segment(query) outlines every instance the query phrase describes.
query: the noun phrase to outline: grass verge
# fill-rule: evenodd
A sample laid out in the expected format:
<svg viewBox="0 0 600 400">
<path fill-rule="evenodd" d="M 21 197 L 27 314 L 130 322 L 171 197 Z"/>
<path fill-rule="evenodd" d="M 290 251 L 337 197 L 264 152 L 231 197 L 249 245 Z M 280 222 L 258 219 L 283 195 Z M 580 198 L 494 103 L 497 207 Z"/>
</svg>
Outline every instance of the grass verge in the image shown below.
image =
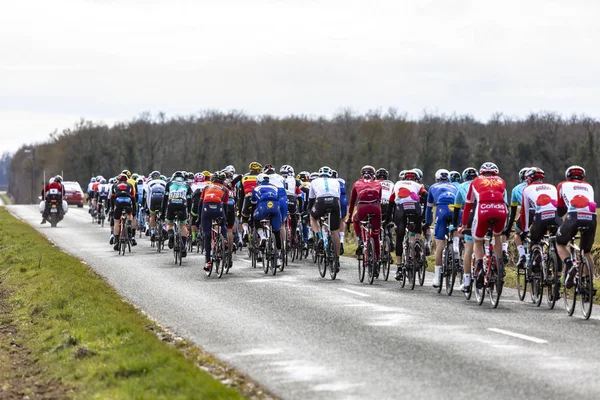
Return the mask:
<svg viewBox="0 0 600 400">
<path fill-rule="evenodd" d="M 27 224 L 12 217 L 5 208 L 0 208 L 0 363 L 0 398 L 22 398 L 26 395 L 37 397 L 50 393 L 52 398 L 140 398 L 173 399 L 218 398 L 243 398 L 239 392 L 224 385 L 194 363 L 204 356 L 183 341 L 170 345 L 156 336 L 157 326 L 120 297 L 110 286 L 79 260 L 59 250 Z M 179 351 L 180 346 L 194 361 L 187 358 Z"/>
<path fill-rule="evenodd" d="M 2 199 L 3 204 L 6 205 L 11 205 L 12 203 L 12 202 L 9 197 L 5 192 L 0 192 L 0 199 Z"/>
</svg>

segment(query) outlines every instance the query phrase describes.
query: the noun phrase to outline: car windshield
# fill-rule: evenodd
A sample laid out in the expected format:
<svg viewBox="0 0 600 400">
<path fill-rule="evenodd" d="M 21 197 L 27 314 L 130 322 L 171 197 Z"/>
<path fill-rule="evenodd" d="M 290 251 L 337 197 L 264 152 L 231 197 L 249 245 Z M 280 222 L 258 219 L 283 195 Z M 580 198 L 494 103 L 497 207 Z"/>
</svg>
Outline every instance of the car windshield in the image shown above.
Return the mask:
<svg viewBox="0 0 600 400">
<path fill-rule="evenodd" d="M 80 185 L 76 182 L 64 182 L 63 185 L 64 183 L 65 190 L 77 191 L 81 191 L 81 189 Z"/>
</svg>

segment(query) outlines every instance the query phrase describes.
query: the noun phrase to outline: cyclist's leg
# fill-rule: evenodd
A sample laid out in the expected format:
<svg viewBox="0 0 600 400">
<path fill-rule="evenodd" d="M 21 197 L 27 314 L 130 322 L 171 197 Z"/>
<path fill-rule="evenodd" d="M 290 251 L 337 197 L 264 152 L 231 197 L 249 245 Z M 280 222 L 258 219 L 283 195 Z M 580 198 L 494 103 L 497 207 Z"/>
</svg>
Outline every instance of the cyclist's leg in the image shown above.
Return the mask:
<svg viewBox="0 0 600 400">
<path fill-rule="evenodd" d="M 336 256 L 339 257 L 341 248 L 341 239 L 339 233 L 341 226 L 341 218 L 340 203 L 336 202 L 330 214 L 330 218 L 329 223 L 331 234 L 335 245 L 336 251 Z"/>
</svg>

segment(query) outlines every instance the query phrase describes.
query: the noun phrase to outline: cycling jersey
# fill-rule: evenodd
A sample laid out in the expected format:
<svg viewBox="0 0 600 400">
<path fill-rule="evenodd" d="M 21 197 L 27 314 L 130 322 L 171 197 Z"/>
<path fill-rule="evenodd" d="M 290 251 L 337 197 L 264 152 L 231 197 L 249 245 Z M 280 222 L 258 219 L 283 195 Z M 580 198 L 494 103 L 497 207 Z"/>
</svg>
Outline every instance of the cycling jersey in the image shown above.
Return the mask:
<svg viewBox="0 0 600 400">
<path fill-rule="evenodd" d="M 218 203 L 227 204 L 229 199 L 229 191 L 224 185 L 217 183 L 212 183 L 205 187 L 202 193 L 200 198 L 202 203 L 206 204 L 211 203 Z"/>
<path fill-rule="evenodd" d="M 415 208 L 420 201 L 421 196 L 426 192 L 422 184 L 414 181 L 408 180 L 402 180 L 395 183 L 389 201 L 393 202 L 397 205 L 402 205 L 408 203 L 415 204 Z"/>
<path fill-rule="evenodd" d="M 282 221 L 281 216 L 281 212 L 279 208 L 279 197 L 278 188 L 270 183 L 262 183 L 254 188 L 251 195 L 251 202 L 256 205 L 256 210 L 254 211 L 253 218 L 257 223 L 256 227 L 260 226 L 259 222 L 263 219 L 270 219 L 273 231 L 280 231 Z"/>
<path fill-rule="evenodd" d="M 522 197 L 523 189 L 527 186 L 527 182 L 522 182 L 514 187 L 511 192 L 511 196 L 510 207 L 514 207 L 522 205 Z"/>
<path fill-rule="evenodd" d="M 121 217 L 123 212 L 130 215 L 133 211 L 133 205 L 135 196 L 133 186 L 127 182 L 118 182 L 113 185 L 111 192 L 111 198 L 113 202 L 114 206 L 114 219 L 118 221 Z"/>
<path fill-rule="evenodd" d="M 476 208 L 473 216 L 472 235 L 475 239 L 480 240 L 486 235 L 488 228 L 488 221 L 492 219 L 496 220 L 493 226 L 493 234 L 498 235 L 502 233 L 506 222 L 507 212 L 507 205 L 506 188 L 504 180 L 498 176 L 479 176 L 472 181 L 468 191 L 462 218 L 462 225 L 467 226 L 468 221 L 471 210 L 476 202 Z"/>
<path fill-rule="evenodd" d="M 380 203 L 382 194 L 382 189 L 381 184 L 377 181 L 369 179 L 361 179 L 356 181 L 352 187 L 349 206 L 349 216 L 352 216 L 356 203 Z"/>
<path fill-rule="evenodd" d="M 388 180 L 381 180 L 377 182 L 379 182 L 381 186 L 382 190 L 381 197 L 381 204 L 385 204 L 389 203 L 390 199 L 391 196 L 394 191 L 394 184 L 392 181 Z"/>
<path fill-rule="evenodd" d="M 257 179 L 258 175 L 253 173 L 250 173 L 243 176 L 242 175 L 241 181 L 241 185 L 243 189 L 244 196 L 248 196 L 252 194 L 252 190 L 257 186 Z"/>
<path fill-rule="evenodd" d="M 596 218 L 596 204 L 594 200 L 594 192 L 593 188 L 589 183 L 582 181 L 563 181 L 558 186 L 558 200 L 557 204 L 561 215 L 566 212 L 566 218 L 558 230 L 556 238 L 557 243 L 561 245 L 567 245 L 571 239 L 575 236 L 581 227 L 586 227 L 589 229 L 581 233 L 580 246 L 585 253 L 589 253 L 593 246 L 597 222 Z"/>
<path fill-rule="evenodd" d="M 558 200 L 557 189 L 552 184 L 539 182 L 533 182 L 533 183 L 525 187 L 522 192 L 522 206 L 520 215 L 521 225 L 524 232 L 527 232 L 530 224 L 530 211 L 533 211 L 535 215 L 539 214 L 541 219 L 544 220 L 550 219 L 555 220 Z"/>
<path fill-rule="evenodd" d="M 565 207 L 567 212 L 575 212 L 583 214 L 596 214 L 596 204 L 594 201 L 594 189 L 589 183 L 582 181 L 563 181 L 558 185 L 557 189 L 559 197 L 557 203 L 557 207 Z"/>
<path fill-rule="evenodd" d="M 337 178 L 333 178 L 323 177 L 319 177 L 310 183 L 309 195 L 309 199 L 314 199 L 322 197 L 331 197 L 340 198 L 340 184 Z"/>
<path fill-rule="evenodd" d="M 434 237 L 439 240 L 444 240 L 447 232 L 452 213 L 449 206 L 454 203 L 457 190 L 456 186 L 449 182 L 437 182 L 429 188 L 425 219 L 427 224 L 431 224 L 433 213 L 433 207 L 436 206 L 436 219 L 435 224 Z"/>
</svg>

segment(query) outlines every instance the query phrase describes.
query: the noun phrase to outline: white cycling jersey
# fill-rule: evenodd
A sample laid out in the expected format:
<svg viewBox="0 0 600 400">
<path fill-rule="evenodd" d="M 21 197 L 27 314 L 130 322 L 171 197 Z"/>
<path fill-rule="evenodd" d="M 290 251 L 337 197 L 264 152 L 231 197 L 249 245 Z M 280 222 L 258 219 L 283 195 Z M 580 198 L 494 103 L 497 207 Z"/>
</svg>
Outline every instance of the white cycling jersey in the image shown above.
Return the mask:
<svg viewBox="0 0 600 400">
<path fill-rule="evenodd" d="M 378 182 L 380 182 L 382 189 L 381 204 L 388 204 L 391 196 L 394 190 L 394 184 L 392 181 L 388 180 L 382 180 Z"/>
<path fill-rule="evenodd" d="M 400 180 L 395 183 L 393 190 L 395 204 L 399 205 L 407 203 L 419 203 L 420 199 L 420 195 L 425 191 L 423 185 L 415 181 L 409 180 Z"/>
<path fill-rule="evenodd" d="M 283 176 L 279 175 L 280 174 L 272 173 L 274 174 L 269 174 L 267 175 L 269 179 L 269 183 L 279 189 L 285 189 L 284 180 Z"/>
<path fill-rule="evenodd" d="M 337 178 L 320 177 L 310 182 L 309 200 L 310 199 L 331 196 L 335 197 L 340 198 L 340 184 Z"/>
<path fill-rule="evenodd" d="M 532 221 L 529 221 L 530 211 L 534 211 L 537 214 L 542 213 L 542 220 L 547 218 L 543 213 L 547 211 L 548 218 L 554 219 L 557 208 L 557 204 L 558 196 L 556 187 L 552 184 L 539 182 L 534 182 L 524 188 L 522 192 L 522 204 L 525 221 L 524 228 L 527 229 Z"/>
<path fill-rule="evenodd" d="M 558 206 L 566 206 L 568 212 L 574 212 L 590 214 L 596 214 L 596 204 L 594 201 L 594 189 L 589 183 L 582 181 L 564 181 L 559 184 L 557 189 L 559 195 Z"/>
<path fill-rule="evenodd" d="M 286 191 L 287 196 L 297 196 L 298 189 L 297 186 L 297 182 L 296 178 L 292 176 L 287 176 L 289 177 L 284 178 L 284 182 Z"/>
</svg>

